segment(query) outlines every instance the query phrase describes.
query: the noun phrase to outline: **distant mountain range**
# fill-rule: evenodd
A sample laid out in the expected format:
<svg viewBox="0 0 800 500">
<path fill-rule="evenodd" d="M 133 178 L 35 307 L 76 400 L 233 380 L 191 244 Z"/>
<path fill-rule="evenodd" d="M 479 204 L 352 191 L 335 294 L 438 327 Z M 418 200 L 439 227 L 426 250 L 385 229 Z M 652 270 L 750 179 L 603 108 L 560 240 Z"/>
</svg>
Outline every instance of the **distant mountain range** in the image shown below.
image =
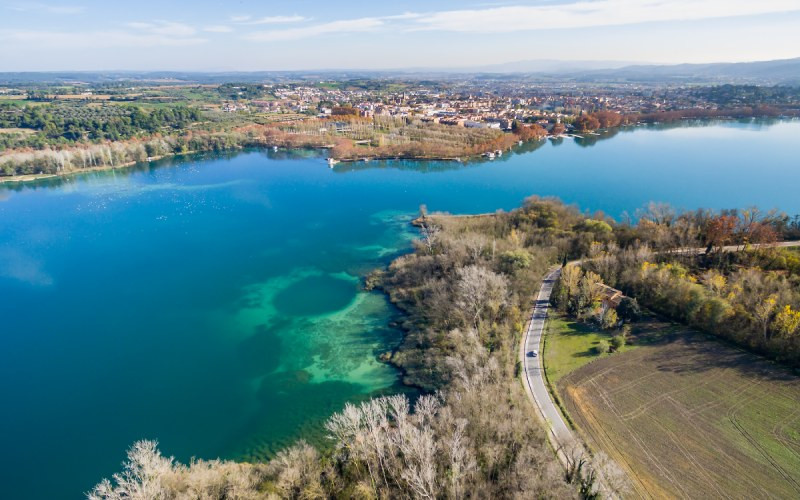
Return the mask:
<svg viewBox="0 0 800 500">
<path fill-rule="evenodd" d="M 630 66 L 637 63 L 629 61 L 620 61 L 560 60 L 543 59 L 539 60 L 526 60 L 480 66 L 449 68 L 444 68 L 440 71 L 462 73 L 500 73 L 507 74 L 511 73 L 540 74 L 558 74 L 570 72 L 594 70 L 608 70 Z M 424 69 L 412 69 L 406 70 L 424 72 Z"/>
<path fill-rule="evenodd" d="M 800 58 L 781 60 L 735 63 L 690 64 L 666 65 L 635 65 L 612 69 L 585 70 L 573 73 L 569 75 L 579 79 L 600 80 L 620 80 L 650 82 L 714 82 L 786 84 L 800 85 Z"/>
<path fill-rule="evenodd" d="M 736 63 L 657 65 L 634 64 L 620 61 L 584 61 L 530 60 L 471 67 L 449 68 L 409 68 L 389 70 L 350 69 L 346 70 L 272 71 L 243 72 L 111 71 L 83 72 L 0 72 L 0 84 L 10 85 L 34 82 L 75 82 L 96 83 L 120 81 L 220 83 L 227 82 L 247 82 L 331 79 L 347 79 L 376 77 L 435 78 L 447 79 L 474 76 L 493 78 L 503 75 L 522 77 L 533 80 L 563 80 L 590 83 L 636 82 L 645 83 L 692 83 L 703 84 L 740 83 L 775 85 L 800 85 L 800 58 L 779 60 Z"/>
<path fill-rule="evenodd" d="M 639 64 L 617 61 L 579 61 L 533 60 L 467 68 L 454 68 L 442 71 L 458 73 L 519 74 L 543 77 L 547 76 L 572 79 L 580 81 L 613 82 L 625 81 L 661 83 L 667 82 L 702 83 L 757 83 L 780 84 L 800 84 L 800 58 L 792 59 L 735 63 L 684 64 L 668 65 Z"/>
</svg>

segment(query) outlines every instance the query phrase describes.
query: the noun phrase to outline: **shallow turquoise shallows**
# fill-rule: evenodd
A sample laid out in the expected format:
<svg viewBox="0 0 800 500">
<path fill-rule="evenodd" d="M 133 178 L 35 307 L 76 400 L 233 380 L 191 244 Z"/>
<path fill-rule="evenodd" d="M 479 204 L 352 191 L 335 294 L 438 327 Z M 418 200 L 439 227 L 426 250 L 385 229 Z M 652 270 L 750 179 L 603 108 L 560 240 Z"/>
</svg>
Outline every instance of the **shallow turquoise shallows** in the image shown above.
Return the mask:
<svg viewBox="0 0 800 500">
<path fill-rule="evenodd" d="M 414 234 L 407 223 L 423 203 L 431 210 L 472 213 L 515 208 L 528 194 L 555 195 L 588 211 L 602 210 L 618 218 L 656 199 L 684 208 L 761 206 L 800 214 L 800 121 L 771 123 L 756 122 L 635 129 L 605 135 L 528 145 L 497 160 L 462 165 L 454 163 L 375 162 L 337 165 L 332 171 L 316 153 L 246 152 L 234 155 L 189 157 L 131 169 L 0 188 L 0 466 L 3 498 L 78 498 L 97 481 L 119 469 L 126 447 L 139 438 L 159 439 L 162 451 L 185 462 L 192 457 L 259 459 L 300 437 L 322 443 L 324 419 L 346 402 L 400 389 L 397 372 L 377 361 L 377 355 L 396 346 L 401 334 L 390 326 L 396 313 L 381 294 L 359 291 L 360 278 L 408 249 Z"/>
</svg>

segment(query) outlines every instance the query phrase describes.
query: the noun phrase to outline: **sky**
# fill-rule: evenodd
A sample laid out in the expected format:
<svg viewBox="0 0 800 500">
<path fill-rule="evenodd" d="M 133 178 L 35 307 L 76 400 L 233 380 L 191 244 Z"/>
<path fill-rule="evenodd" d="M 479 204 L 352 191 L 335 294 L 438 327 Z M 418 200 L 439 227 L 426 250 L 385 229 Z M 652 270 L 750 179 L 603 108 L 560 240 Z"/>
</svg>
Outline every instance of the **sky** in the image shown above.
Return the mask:
<svg viewBox="0 0 800 500">
<path fill-rule="evenodd" d="M 157 70 L 196 71 L 248 71 L 346 69 L 459 68 L 527 60 L 612 61 L 644 63 L 673 63 L 736 62 L 800 57 L 800 0 L 413 0 L 409 1 L 363 0 L 231 0 L 226 2 L 165 0 L 84 0 L 48 1 L 0 0 L 0 71 Z"/>
</svg>

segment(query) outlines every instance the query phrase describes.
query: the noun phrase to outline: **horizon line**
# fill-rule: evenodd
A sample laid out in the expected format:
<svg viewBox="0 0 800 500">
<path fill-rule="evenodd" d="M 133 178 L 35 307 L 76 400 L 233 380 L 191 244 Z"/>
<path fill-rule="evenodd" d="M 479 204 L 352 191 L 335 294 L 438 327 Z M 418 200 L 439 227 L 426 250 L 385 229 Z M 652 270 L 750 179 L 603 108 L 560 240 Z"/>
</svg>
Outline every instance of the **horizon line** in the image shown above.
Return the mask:
<svg viewBox="0 0 800 500">
<path fill-rule="evenodd" d="M 187 73 L 210 74 L 241 73 L 289 73 L 322 72 L 397 72 L 417 73 L 444 71 L 459 73 L 491 73 L 504 74 L 527 73 L 551 73 L 547 70 L 537 71 L 482 71 L 478 69 L 483 66 L 497 66 L 538 62 L 559 63 L 617 63 L 625 65 L 617 68 L 596 68 L 594 69 L 621 69 L 634 66 L 695 66 L 721 64 L 747 64 L 767 62 L 792 61 L 800 59 L 799 55 L 795 57 L 772 59 L 764 59 L 741 61 L 718 61 L 697 63 L 679 62 L 669 63 L 603 60 L 579 59 L 541 59 L 517 60 L 495 63 L 477 64 L 473 66 L 433 66 L 411 67 L 381 68 L 317 68 L 295 69 L 252 69 L 248 70 L 232 69 L 87 69 L 53 69 L 31 70 L 0 70 L 0 74 L 19 73 L 163 73 Z"/>
</svg>

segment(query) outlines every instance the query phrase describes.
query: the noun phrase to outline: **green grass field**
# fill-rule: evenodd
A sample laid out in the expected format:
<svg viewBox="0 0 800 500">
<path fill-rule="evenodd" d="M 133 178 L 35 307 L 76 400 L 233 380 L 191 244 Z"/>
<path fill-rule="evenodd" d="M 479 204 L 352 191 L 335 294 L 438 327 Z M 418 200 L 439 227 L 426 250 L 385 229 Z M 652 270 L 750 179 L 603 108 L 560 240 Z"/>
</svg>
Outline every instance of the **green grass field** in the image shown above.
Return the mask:
<svg viewBox="0 0 800 500">
<path fill-rule="evenodd" d="M 634 485 L 636 498 L 800 498 L 800 378 L 756 356 L 698 333 L 676 329 L 675 325 L 649 320 L 639 324 L 639 332 L 634 337 L 637 347 L 623 353 L 603 356 L 592 363 L 584 362 L 568 374 L 558 376 L 557 392 L 572 420 L 593 449 L 604 451 L 626 470 Z M 562 353 L 558 359 L 570 359 Z"/>
<path fill-rule="evenodd" d="M 544 355 L 545 367 L 549 381 L 553 384 L 557 383 L 562 377 L 588 363 L 604 357 L 613 356 L 632 349 L 633 345 L 626 345 L 617 353 L 598 353 L 596 347 L 601 340 L 608 342 L 617 332 L 606 332 L 599 330 L 595 327 L 579 322 L 560 314 L 552 314 L 547 323 L 546 344 Z"/>
</svg>

